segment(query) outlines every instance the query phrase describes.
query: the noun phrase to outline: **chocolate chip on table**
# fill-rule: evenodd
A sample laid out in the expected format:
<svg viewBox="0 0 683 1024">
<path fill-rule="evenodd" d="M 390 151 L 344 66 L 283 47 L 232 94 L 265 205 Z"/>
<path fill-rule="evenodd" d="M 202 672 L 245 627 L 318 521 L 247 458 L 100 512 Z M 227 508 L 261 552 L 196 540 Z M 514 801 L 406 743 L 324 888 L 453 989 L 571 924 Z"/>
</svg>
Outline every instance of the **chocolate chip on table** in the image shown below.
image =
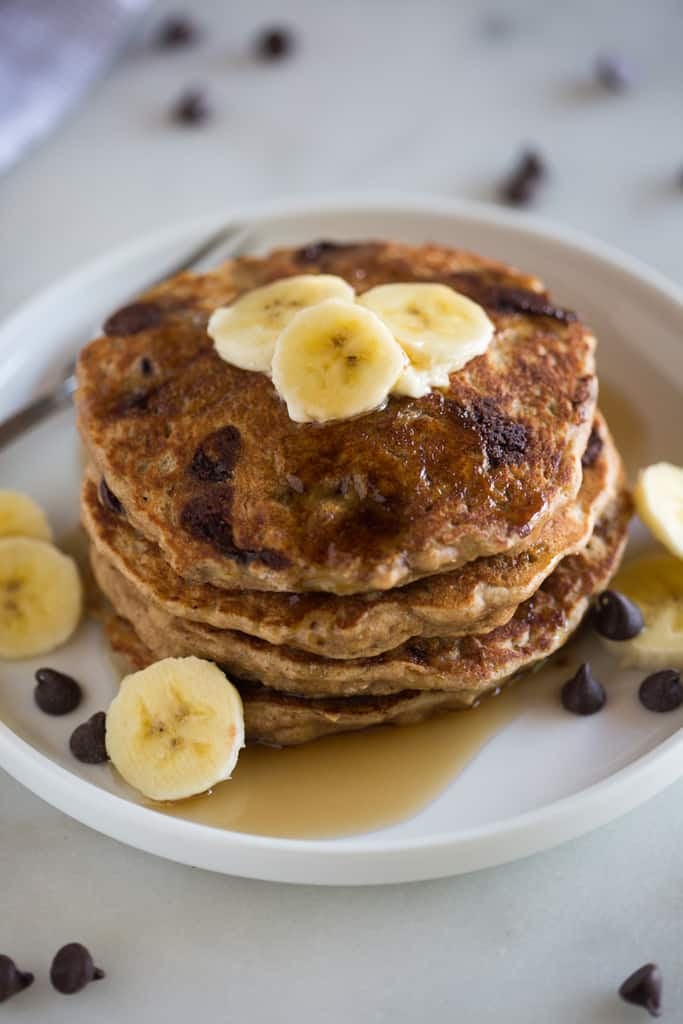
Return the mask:
<svg viewBox="0 0 683 1024">
<path fill-rule="evenodd" d="M 20 971 L 12 959 L 6 955 L 0 953 L 0 1003 L 19 993 L 30 986 L 34 981 L 34 977 L 33 973 Z"/>
<path fill-rule="evenodd" d="M 502 200 L 515 205 L 522 205 L 532 200 L 536 193 L 540 184 L 547 175 L 547 168 L 538 151 L 526 150 L 521 156 L 518 162 L 502 185 L 500 192 Z"/>
<path fill-rule="evenodd" d="M 79 992 L 91 982 L 105 977 L 104 971 L 94 965 L 91 955 L 85 946 L 75 941 L 62 947 L 56 954 L 52 962 L 50 973 L 50 979 L 53 986 L 60 993 L 69 995 Z"/>
<path fill-rule="evenodd" d="M 159 29 L 157 39 L 158 45 L 163 48 L 174 49 L 191 45 L 196 42 L 200 34 L 195 23 L 186 15 L 174 14 L 165 18 Z"/>
<path fill-rule="evenodd" d="M 123 307 L 111 315 L 105 322 L 103 326 L 103 333 L 108 336 L 126 336 L 133 335 L 158 326 L 161 321 L 161 309 L 154 303 L 141 301 Z"/>
<path fill-rule="evenodd" d="M 677 670 L 668 669 L 656 672 L 650 675 L 642 682 L 638 693 L 641 704 L 648 710 L 655 712 L 664 713 L 676 710 L 683 702 L 683 687 L 680 674 Z"/>
<path fill-rule="evenodd" d="M 39 708 L 47 714 L 58 716 L 70 713 L 78 707 L 82 699 L 82 690 L 77 681 L 65 674 L 50 668 L 39 668 L 35 674 L 37 684 L 34 690 L 34 699 Z"/>
<path fill-rule="evenodd" d="M 211 115 L 211 108 L 205 92 L 199 89 L 188 89 L 182 93 L 172 108 L 171 113 L 172 120 L 178 123 L 188 125 L 198 125 L 208 120 Z"/>
<path fill-rule="evenodd" d="M 125 511 L 123 505 L 118 498 L 109 487 L 104 477 L 100 481 L 98 489 L 99 498 L 103 506 L 116 515 L 122 515 Z"/>
<path fill-rule="evenodd" d="M 658 964 L 648 963 L 639 968 L 624 981 L 619 989 L 619 994 L 623 1000 L 629 1003 L 646 1009 L 652 1017 L 659 1017 L 661 1013 L 662 976 Z"/>
<path fill-rule="evenodd" d="M 625 641 L 638 635 L 644 627 L 644 621 L 643 616 L 638 606 L 623 594 L 613 590 L 607 590 L 600 594 L 594 607 L 591 619 L 592 625 L 599 634 L 611 640 L 618 641 Z"/>
<path fill-rule="evenodd" d="M 294 37 L 289 29 L 277 27 L 261 31 L 255 42 L 255 55 L 264 60 L 280 60 L 290 55 L 294 48 Z"/>
<path fill-rule="evenodd" d="M 573 677 L 563 685 L 561 692 L 561 700 L 565 709 L 575 714 L 584 716 L 593 714 L 601 710 L 606 702 L 606 695 L 603 685 L 593 676 L 589 663 L 583 663 Z"/>
<path fill-rule="evenodd" d="M 595 77 L 598 83 L 607 90 L 613 92 L 622 92 L 628 89 L 633 83 L 633 74 L 631 69 L 622 57 L 612 54 L 602 54 L 597 57 L 595 64 Z"/>
<path fill-rule="evenodd" d="M 89 719 L 77 727 L 71 735 L 69 743 L 70 749 L 74 756 L 80 761 L 87 764 L 98 764 L 106 762 L 108 758 L 105 741 L 106 725 L 106 716 L 104 712 L 97 712 Z"/>
</svg>

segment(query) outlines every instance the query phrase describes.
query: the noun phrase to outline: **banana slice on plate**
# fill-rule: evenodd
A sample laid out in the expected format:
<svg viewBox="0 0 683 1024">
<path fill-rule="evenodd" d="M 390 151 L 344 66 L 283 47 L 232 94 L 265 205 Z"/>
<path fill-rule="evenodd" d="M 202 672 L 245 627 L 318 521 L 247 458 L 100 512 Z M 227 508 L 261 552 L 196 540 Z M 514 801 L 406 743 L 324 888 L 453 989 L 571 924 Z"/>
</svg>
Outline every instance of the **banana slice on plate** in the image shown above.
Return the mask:
<svg viewBox="0 0 683 1024">
<path fill-rule="evenodd" d="M 661 543 L 676 557 L 683 559 L 683 468 L 667 463 L 658 463 L 648 467 L 640 472 L 635 493 L 636 510 L 642 520 Z"/>
<path fill-rule="evenodd" d="M 299 311 L 331 298 L 354 302 L 355 290 L 340 277 L 333 275 L 298 275 L 279 280 L 246 293 L 229 306 L 216 309 L 210 318 L 207 329 L 218 353 L 225 361 L 243 369 L 270 373 L 271 365 L 276 341 L 281 332 Z"/>
<path fill-rule="evenodd" d="M 52 541 L 52 531 L 44 511 L 32 498 L 25 494 L 10 490 L 0 489 L 0 537 L 13 536 L 19 536 L 30 537 L 47 541 Z"/>
<path fill-rule="evenodd" d="M 405 354 L 385 324 L 371 311 L 358 305 L 336 299 L 330 299 L 297 314 L 278 338 L 272 365 L 273 382 L 278 392 L 286 402 L 290 418 L 297 422 L 315 421 L 320 422 L 355 416 L 375 409 L 383 403 L 407 363 Z"/>
<path fill-rule="evenodd" d="M 215 664 L 195 657 L 165 659 L 124 678 L 118 694 L 111 703 L 106 718 L 106 746 L 108 755 L 118 772 L 128 783 L 150 799 L 164 801 L 184 799 L 203 792 L 231 776 L 244 743 L 244 720 L 242 703 L 238 691 Z"/>
<path fill-rule="evenodd" d="M 683 561 L 665 553 L 639 559 L 622 567 L 613 584 L 615 588 L 623 592 L 641 608 L 646 627 L 635 638 L 621 642 L 603 641 L 625 667 L 639 667 L 652 670 L 663 668 L 683 668 Z"/>
<path fill-rule="evenodd" d="M 446 285 L 437 283 L 399 283 L 376 286 L 358 297 L 358 302 L 378 315 L 392 332 L 409 357 L 410 362 L 394 387 L 393 392 L 420 398 L 433 388 L 448 387 L 450 374 L 460 369 L 473 358 L 485 352 L 493 336 L 494 326 L 481 306 Z"/>
<path fill-rule="evenodd" d="M 0 658 L 18 659 L 36 656 L 53 650 L 67 641 L 77 627 L 82 612 L 82 586 L 75 562 L 45 541 L 21 537 L 0 538 Z"/>
</svg>

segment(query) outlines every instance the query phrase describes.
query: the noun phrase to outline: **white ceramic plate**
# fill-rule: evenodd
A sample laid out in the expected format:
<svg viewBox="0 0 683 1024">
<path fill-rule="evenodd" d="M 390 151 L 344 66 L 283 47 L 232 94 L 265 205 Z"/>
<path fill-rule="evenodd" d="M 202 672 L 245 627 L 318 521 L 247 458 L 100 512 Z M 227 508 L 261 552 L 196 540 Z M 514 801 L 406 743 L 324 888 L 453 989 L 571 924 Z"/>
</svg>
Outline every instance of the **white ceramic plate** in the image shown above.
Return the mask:
<svg viewBox="0 0 683 1024">
<path fill-rule="evenodd" d="M 0 764 L 33 792 L 76 819 L 118 840 L 168 858 L 220 872 L 272 880 L 326 884 L 384 883 L 438 877 L 501 863 L 557 844 L 621 815 L 675 780 L 683 771 L 683 710 L 666 715 L 649 714 L 636 702 L 637 674 L 620 672 L 612 660 L 591 649 L 590 657 L 609 690 L 608 710 L 587 720 L 563 714 L 552 702 L 529 707 L 497 734 L 434 802 L 409 820 L 386 829 L 349 838 L 319 841 L 266 838 L 215 829 L 158 813 L 140 804 L 107 768 L 82 766 L 69 755 L 67 741 L 75 721 L 47 718 L 31 702 L 33 663 L 5 664 L 0 668 Z M 99 322 L 163 264 L 221 222 L 234 219 L 254 225 L 258 248 L 325 238 L 389 237 L 415 242 L 433 240 L 470 248 L 541 274 L 562 304 L 578 309 L 598 335 L 603 404 L 631 469 L 654 459 L 681 460 L 679 437 L 683 436 L 683 298 L 667 281 L 604 247 L 560 229 L 480 205 L 429 199 L 343 200 L 321 204 L 278 204 L 228 212 L 135 242 L 66 279 L 30 303 L 0 329 L 0 417 L 8 413 L 54 376 Z M 72 414 L 66 412 L 0 454 L 0 485 L 26 490 L 45 504 L 60 536 L 76 528 L 79 457 Z M 97 627 L 88 623 L 69 646 L 48 661 L 86 681 L 88 695 L 78 720 L 109 704 L 116 680 Z M 633 546 L 645 542 L 636 529 Z"/>
</svg>

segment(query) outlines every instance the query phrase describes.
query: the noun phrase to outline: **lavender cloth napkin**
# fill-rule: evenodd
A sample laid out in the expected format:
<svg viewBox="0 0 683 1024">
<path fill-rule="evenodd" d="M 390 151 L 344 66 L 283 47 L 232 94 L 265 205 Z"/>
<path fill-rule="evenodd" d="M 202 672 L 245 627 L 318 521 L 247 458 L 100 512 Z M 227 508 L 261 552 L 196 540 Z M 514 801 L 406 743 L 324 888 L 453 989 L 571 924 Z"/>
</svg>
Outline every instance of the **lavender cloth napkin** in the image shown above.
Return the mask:
<svg viewBox="0 0 683 1024">
<path fill-rule="evenodd" d="M 6 169 L 35 141 L 55 127 L 59 120 L 83 95 L 91 83 L 111 64 L 126 42 L 137 14 L 148 4 L 148 0 L 0 0 L 0 172 Z"/>
</svg>

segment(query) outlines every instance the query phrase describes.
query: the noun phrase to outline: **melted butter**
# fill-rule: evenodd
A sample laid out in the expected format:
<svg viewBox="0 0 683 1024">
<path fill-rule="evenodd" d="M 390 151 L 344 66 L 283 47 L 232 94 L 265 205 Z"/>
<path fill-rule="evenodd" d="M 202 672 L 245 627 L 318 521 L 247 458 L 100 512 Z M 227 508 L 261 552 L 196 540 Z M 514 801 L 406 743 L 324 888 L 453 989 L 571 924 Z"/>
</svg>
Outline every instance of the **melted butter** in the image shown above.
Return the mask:
<svg viewBox="0 0 683 1024">
<path fill-rule="evenodd" d="M 215 787 L 210 793 L 174 804 L 153 806 L 169 814 L 213 827 L 266 836 L 294 838 L 329 838 L 361 833 L 393 825 L 416 814 L 439 795 L 488 742 L 525 711 L 554 696 L 546 678 L 531 675 L 474 709 L 442 714 L 424 723 L 397 728 L 388 726 L 321 739 L 298 747 L 278 749 L 251 746 L 242 752 L 232 779 Z"/>
</svg>

